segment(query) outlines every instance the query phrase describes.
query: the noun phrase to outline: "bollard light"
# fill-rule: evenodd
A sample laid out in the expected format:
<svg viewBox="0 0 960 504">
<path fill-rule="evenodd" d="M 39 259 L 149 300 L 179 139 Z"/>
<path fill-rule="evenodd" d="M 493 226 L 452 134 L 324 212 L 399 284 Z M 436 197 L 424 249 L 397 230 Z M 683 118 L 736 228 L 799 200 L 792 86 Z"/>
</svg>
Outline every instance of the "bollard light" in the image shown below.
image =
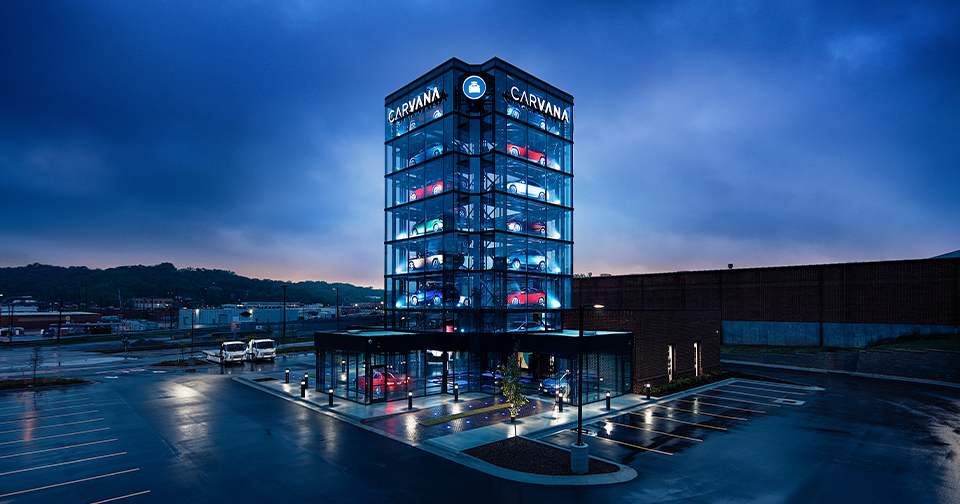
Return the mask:
<svg viewBox="0 0 960 504">
<path fill-rule="evenodd" d="M 408 410 L 412 410 L 413 392 L 411 391 L 412 392 L 408 392 Z"/>
<path fill-rule="evenodd" d="M 646 399 L 651 399 L 651 385 L 652 384 L 648 383 L 646 385 Z"/>
<path fill-rule="evenodd" d="M 455 403 L 458 402 L 458 396 L 459 392 L 458 388 L 458 384 L 455 383 L 454 386 L 454 401 Z"/>
<path fill-rule="evenodd" d="M 305 398 L 306 390 L 307 386 L 306 381 L 302 381 L 300 382 L 301 386 L 301 397 L 304 398 Z"/>
<path fill-rule="evenodd" d="M 562 392 L 558 392 L 558 411 L 562 413 L 563 411 L 563 396 Z"/>
<path fill-rule="evenodd" d="M 289 369 L 285 369 L 285 383 L 287 384 L 291 383 L 289 381 L 290 371 Z"/>
<path fill-rule="evenodd" d="M 606 392 L 606 410 L 609 411 L 611 410 L 611 397 L 610 392 Z"/>
<path fill-rule="evenodd" d="M 329 388 L 328 391 L 328 406 L 333 406 L 333 388 Z"/>
</svg>

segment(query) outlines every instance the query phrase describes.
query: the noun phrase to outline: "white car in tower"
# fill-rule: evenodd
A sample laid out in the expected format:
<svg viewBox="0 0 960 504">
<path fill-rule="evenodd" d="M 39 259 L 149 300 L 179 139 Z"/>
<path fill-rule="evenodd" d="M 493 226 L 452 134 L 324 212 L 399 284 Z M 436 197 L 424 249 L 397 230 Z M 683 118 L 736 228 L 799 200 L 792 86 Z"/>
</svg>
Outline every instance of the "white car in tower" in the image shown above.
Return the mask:
<svg viewBox="0 0 960 504">
<path fill-rule="evenodd" d="M 541 200 L 546 200 L 546 189 L 534 182 L 522 179 L 507 183 L 507 191 L 514 194 L 518 194 Z"/>
</svg>

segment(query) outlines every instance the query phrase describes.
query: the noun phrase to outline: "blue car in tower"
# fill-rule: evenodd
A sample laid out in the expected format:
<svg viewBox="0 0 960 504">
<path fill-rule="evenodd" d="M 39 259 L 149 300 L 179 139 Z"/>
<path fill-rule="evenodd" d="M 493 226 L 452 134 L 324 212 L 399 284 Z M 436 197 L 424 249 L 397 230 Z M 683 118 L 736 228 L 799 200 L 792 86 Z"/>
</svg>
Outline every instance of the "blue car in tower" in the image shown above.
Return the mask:
<svg viewBox="0 0 960 504">
<path fill-rule="evenodd" d="M 439 143 L 433 143 L 425 150 L 421 150 L 416 154 L 410 158 L 408 166 L 411 166 L 422 162 L 426 159 L 431 159 L 442 155 L 444 151 L 443 145 Z"/>
</svg>

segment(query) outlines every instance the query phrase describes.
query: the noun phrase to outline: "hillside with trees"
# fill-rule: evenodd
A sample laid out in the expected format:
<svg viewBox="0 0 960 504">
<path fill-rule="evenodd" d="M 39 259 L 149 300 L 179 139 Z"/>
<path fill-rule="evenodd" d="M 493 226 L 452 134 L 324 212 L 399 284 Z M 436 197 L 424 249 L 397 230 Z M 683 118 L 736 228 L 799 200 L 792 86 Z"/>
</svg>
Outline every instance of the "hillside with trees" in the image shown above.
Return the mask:
<svg viewBox="0 0 960 504">
<path fill-rule="evenodd" d="M 65 267 L 35 264 L 25 266 L 0 268 L 0 291 L 5 297 L 18 296 L 31 296 L 39 302 L 51 303 L 60 300 L 66 305 L 81 307 L 98 307 L 117 306 L 121 298 L 125 306 L 130 298 L 176 298 L 180 304 L 193 306 L 206 305 L 216 306 L 241 301 L 280 301 L 283 297 L 283 286 L 287 285 L 286 300 L 292 302 L 334 304 L 336 296 L 334 288 L 338 288 L 341 302 L 345 304 L 379 302 L 383 300 L 383 290 L 342 283 L 331 283 L 320 281 L 289 282 L 264 279 L 247 278 L 226 270 L 195 268 L 177 269 L 172 263 L 164 263 L 153 266 L 126 266 L 104 269 L 91 269 L 80 266 Z"/>
</svg>

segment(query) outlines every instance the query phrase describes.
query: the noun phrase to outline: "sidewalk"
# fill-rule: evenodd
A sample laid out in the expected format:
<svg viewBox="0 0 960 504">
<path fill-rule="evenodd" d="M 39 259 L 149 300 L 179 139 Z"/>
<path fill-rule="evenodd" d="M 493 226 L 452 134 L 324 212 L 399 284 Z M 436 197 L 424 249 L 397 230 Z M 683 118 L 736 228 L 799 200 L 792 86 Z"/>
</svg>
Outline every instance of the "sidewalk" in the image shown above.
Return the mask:
<svg viewBox="0 0 960 504">
<path fill-rule="evenodd" d="M 423 427 L 417 420 L 396 422 L 404 427 L 391 433 L 389 419 L 408 415 L 427 417 L 443 410 L 442 416 L 466 410 L 473 405 L 480 406 L 496 398 L 488 394 L 478 393 L 464 393 L 459 395 L 459 403 L 454 403 L 452 395 L 438 395 L 413 397 L 413 410 L 407 410 L 407 401 L 398 401 L 367 406 L 334 397 L 334 406 L 330 407 L 328 394 L 315 391 L 313 383 L 308 387 L 305 398 L 300 397 L 300 376 L 291 375 L 291 384 L 284 383 L 284 371 L 260 374 L 246 373 L 233 379 L 239 382 L 256 388 L 330 416 L 500 478 L 527 483 L 551 485 L 594 485 L 620 483 L 634 479 L 638 475 L 633 468 L 604 460 L 620 467 L 620 471 L 608 474 L 577 476 L 546 476 L 507 470 L 460 453 L 464 450 L 512 437 L 515 426 L 507 420 L 485 425 L 483 421 L 467 422 L 471 417 L 446 422 L 436 428 Z M 577 423 L 577 407 L 566 405 L 562 413 L 555 408 L 517 418 L 516 435 L 533 438 L 561 430 L 575 428 Z M 605 401 L 585 405 L 583 409 L 583 423 L 635 409 L 643 405 L 659 402 L 655 399 L 648 401 L 638 394 L 611 398 L 611 409 L 607 411 Z M 448 429 L 451 434 L 427 435 L 423 432 L 409 433 L 411 423 L 417 431 L 432 429 L 434 434 L 440 429 Z M 552 405 L 552 401 L 531 397 L 543 404 Z"/>
</svg>

